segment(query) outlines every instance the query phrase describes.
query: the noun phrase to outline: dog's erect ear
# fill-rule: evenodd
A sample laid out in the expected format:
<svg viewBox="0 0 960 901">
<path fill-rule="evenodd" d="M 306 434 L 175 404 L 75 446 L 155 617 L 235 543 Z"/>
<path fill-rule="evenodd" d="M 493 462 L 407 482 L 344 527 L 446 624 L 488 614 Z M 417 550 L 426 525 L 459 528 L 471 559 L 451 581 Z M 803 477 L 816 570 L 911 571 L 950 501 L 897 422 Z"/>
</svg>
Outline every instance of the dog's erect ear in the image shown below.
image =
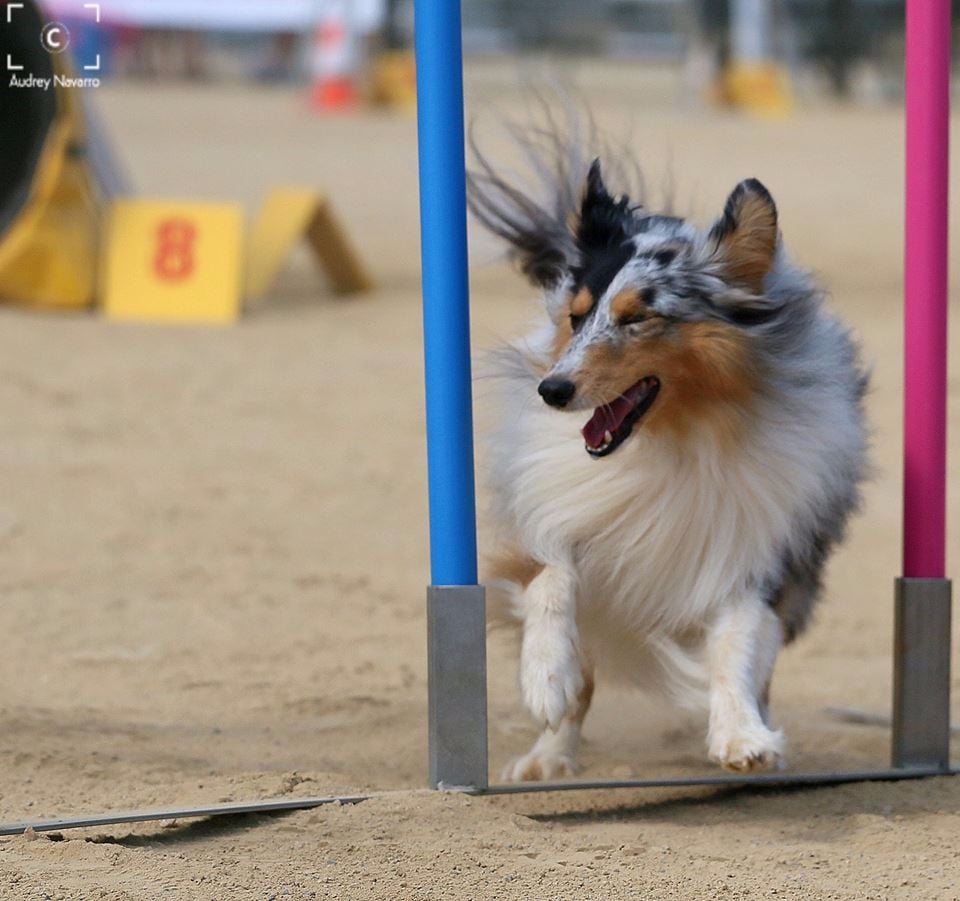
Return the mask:
<svg viewBox="0 0 960 901">
<path fill-rule="evenodd" d="M 548 187 L 548 202 L 542 203 L 515 187 L 497 173 L 473 142 L 471 147 L 480 169 L 468 173 L 468 201 L 472 213 L 484 226 L 509 244 L 511 258 L 532 283 L 550 289 L 578 267 L 595 252 L 619 246 L 629 237 L 629 224 L 633 217 L 627 195 L 614 199 L 605 188 L 598 160 L 594 160 L 583 183 L 575 166 L 562 157 L 559 146 L 550 151 L 544 162 L 545 170 L 538 173 L 541 182 Z"/>
<path fill-rule="evenodd" d="M 507 242 L 511 259 L 533 285 L 550 289 L 561 280 L 576 260 L 577 249 L 566 220 L 572 211 L 574 200 L 558 189 L 551 208 L 538 202 L 499 176 L 474 145 L 474 153 L 480 164 L 480 170 L 467 173 L 468 205 L 475 218 L 490 231 Z"/>
<path fill-rule="evenodd" d="M 772 268 L 779 238 L 776 206 L 768 190 L 757 179 L 748 179 L 738 184 L 727 200 L 723 214 L 711 230 L 710 237 L 729 279 L 741 284 L 758 293 L 762 291 L 763 280 Z"/>
<path fill-rule="evenodd" d="M 595 159 L 591 165 L 587 175 L 576 233 L 578 246 L 584 251 L 598 250 L 622 244 L 629 236 L 627 225 L 631 218 L 629 207 L 629 198 L 625 195 L 615 200 L 609 193 L 604 183 L 599 159 Z"/>
</svg>

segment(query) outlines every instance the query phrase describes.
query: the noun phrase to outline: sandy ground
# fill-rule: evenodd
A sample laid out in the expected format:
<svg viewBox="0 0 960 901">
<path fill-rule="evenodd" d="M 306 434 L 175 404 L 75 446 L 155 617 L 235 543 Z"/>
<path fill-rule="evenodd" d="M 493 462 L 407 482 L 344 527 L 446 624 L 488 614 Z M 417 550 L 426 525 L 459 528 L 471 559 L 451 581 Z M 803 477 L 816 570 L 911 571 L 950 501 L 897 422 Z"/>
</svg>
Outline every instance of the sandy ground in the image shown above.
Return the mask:
<svg viewBox="0 0 960 901">
<path fill-rule="evenodd" d="M 427 580 L 414 123 L 404 115 L 310 118 L 292 93 L 121 87 L 101 90 L 100 105 L 140 188 L 147 194 L 239 199 L 251 209 L 271 183 L 305 183 L 327 187 L 383 287 L 365 299 L 336 300 L 305 255 L 296 256 L 274 292 L 235 327 L 221 330 L 110 324 L 94 316 L 0 311 L 0 581 L 5 652 L 0 658 L 0 810 L 4 821 L 116 809 L 366 790 L 399 790 L 361 804 L 289 814 L 65 832 L 59 839 L 0 838 L 0 897 L 84 899 L 453 898 L 647 898 L 946 899 L 960 897 L 960 780 L 788 791 L 626 791 L 476 799 L 425 792 L 424 586 Z M 878 473 L 848 543 L 830 568 L 828 596 L 812 634 L 784 655 L 774 687 L 775 718 L 787 729 L 794 769 L 886 765 L 889 743 L 884 729 L 837 723 L 823 712 L 828 704 L 884 711 L 889 705 L 892 589 L 899 558 L 901 120 L 895 111 L 816 110 L 777 124 L 671 111 L 669 103 L 623 91 L 593 100 L 601 123 L 622 134 L 628 126 L 654 185 L 672 170 L 681 209 L 708 220 L 740 177 L 758 175 L 779 199 L 786 238 L 832 289 L 835 305 L 854 323 L 877 370 L 870 405 Z M 587 726 L 586 776 L 706 771 L 700 723 L 602 687 Z M 479 235 L 474 246 L 474 327 L 477 347 L 514 332 L 530 314 L 523 287 Z M 491 641 L 491 756 L 495 771 L 535 734 L 517 700 L 513 654 L 505 641 Z M 472 109 L 483 109 L 496 91 L 479 77 L 471 89 Z M 960 397 L 954 365 L 950 421 L 960 436 Z M 950 518 L 957 534 L 960 495 L 955 481 Z"/>
</svg>

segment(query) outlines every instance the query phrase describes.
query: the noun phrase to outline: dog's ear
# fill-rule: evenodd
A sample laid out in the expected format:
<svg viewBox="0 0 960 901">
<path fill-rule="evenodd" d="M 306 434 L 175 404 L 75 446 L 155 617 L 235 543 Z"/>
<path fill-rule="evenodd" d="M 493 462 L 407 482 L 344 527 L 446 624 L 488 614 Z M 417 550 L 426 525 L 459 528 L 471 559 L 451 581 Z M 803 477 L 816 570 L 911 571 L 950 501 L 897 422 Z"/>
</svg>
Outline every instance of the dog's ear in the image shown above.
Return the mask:
<svg viewBox="0 0 960 901">
<path fill-rule="evenodd" d="M 728 198 L 722 215 L 712 228 L 709 236 L 713 244 L 713 251 L 721 262 L 727 277 L 757 293 L 761 293 L 764 279 L 772 268 L 779 240 L 777 212 L 773 198 L 761 182 L 755 179 L 748 179 L 738 184 Z"/>
<path fill-rule="evenodd" d="M 595 159 L 589 168 L 583 192 L 579 218 L 576 228 L 577 244 L 584 253 L 621 245 L 629 236 L 627 225 L 631 218 L 629 199 L 626 194 L 615 200 L 609 193 L 603 180 L 599 158 Z"/>
<path fill-rule="evenodd" d="M 507 242 L 511 259 L 535 287 L 551 288 L 561 280 L 576 261 L 577 249 L 566 219 L 574 210 L 565 207 L 563 194 L 559 192 L 553 210 L 546 208 L 496 174 L 488 163 L 474 148 L 474 152 L 481 162 L 481 170 L 467 173 L 468 206 L 476 219 L 490 231 Z"/>
</svg>

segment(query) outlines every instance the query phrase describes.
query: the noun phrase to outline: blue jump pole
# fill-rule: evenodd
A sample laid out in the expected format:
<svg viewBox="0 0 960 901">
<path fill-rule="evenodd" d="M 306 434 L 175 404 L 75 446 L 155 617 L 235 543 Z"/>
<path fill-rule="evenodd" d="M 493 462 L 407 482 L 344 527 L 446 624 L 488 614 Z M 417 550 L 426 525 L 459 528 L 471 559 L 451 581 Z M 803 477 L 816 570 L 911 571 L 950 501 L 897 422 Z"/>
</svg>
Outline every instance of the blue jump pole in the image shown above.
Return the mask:
<svg viewBox="0 0 960 901">
<path fill-rule="evenodd" d="M 487 758 L 484 592 L 478 585 L 471 382 L 460 0 L 415 0 L 415 33 L 417 80 L 422 271 L 430 530 L 431 584 L 428 593 L 428 647 L 430 782 L 434 787 L 487 787 Z"/>
<path fill-rule="evenodd" d="M 431 574 L 434 585 L 474 585 L 477 581 L 477 568 L 469 320 L 462 73 L 459 0 L 418 0 L 415 8 L 423 300 L 430 511 Z"/>
</svg>

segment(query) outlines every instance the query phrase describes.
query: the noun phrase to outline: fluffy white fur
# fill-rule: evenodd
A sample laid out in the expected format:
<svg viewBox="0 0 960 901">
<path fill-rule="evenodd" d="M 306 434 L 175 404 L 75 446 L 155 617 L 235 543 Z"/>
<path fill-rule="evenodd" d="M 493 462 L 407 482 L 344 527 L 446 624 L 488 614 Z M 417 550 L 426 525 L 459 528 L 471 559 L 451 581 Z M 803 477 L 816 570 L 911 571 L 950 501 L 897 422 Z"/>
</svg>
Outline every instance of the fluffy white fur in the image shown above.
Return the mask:
<svg viewBox="0 0 960 901">
<path fill-rule="evenodd" d="M 596 667 L 605 678 L 663 691 L 684 707 L 710 706 L 709 755 L 730 769 L 745 770 L 779 765 L 783 752 L 783 737 L 764 723 L 758 702 L 768 684 L 783 634 L 778 618 L 756 586 L 780 568 L 785 549 L 804 541 L 839 477 L 864 451 L 859 417 L 852 415 L 850 384 L 825 382 L 809 393 L 783 388 L 789 396 L 780 396 L 774 384 L 758 406 L 740 445 L 721 442 L 708 425 L 679 443 L 667 433 L 652 436 L 641 425 L 612 456 L 596 460 L 586 454 L 578 432 L 585 415 L 547 408 L 536 396 L 529 372 L 515 361 L 492 367 L 502 394 L 488 423 L 488 480 L 495 498 L 492 513 L 497 544 L 528 554 L 545 568 L 526 588 L 512 582 L 490 584 L 491 614 L 523 625 L 520 677 L 523 701 L 546 730 L 531 752 L 507 768 L 507 778 L 547 777 L 573 771 L 579 735 L 577 700 L 586 672 Z M 547 321 L 516 347 L 516 354 L 530 362 L 546 358 L 552 327 Z M 829 348 L 839 334 L 833 317 L 824 316 L 810 337 Z"/>
<path fill-rule="evenodd" d="M 508 242 L 512 258 L 542 294 L 542 316 L 525 339 L 498 350 L 484 367 L 496 394 L 485 420 L 487 481 L 491 490 L 492 576 L 488 583 L 491 616 L 521 627 L 520 680 L 523 702 L 545 730 L 532 750 L 506 768 L 508 779 L 549 778 L 574 771 L 581 726 L 592 696 L 593 675 L 662 692 L 686 708 L 708 708 L 707 753 L 722 766 L 739 771 L 777 766 L 783 761 L 784 737 L 767 723 L 769 685 L 778 651 L 804 629 L 821 588 L 822 567 L 857 504 L 867 456 L 862 400 L 866 384 L 855 344 L 844 326 L 826 310 L 808 274 L 791 264 L 780 240 L 775 203 L 763 184 L 749 179 L 734 188 L 718 221 L 706 231 L 674 216 L 656 215 L 607 190 L 597 160 L 584 172 L 584 154 L 548 131 L 545 146 L 524 142 L 550 195 L 540 202 L 504 180 L 481 154 L 471 182 L 471 208 L 483 224 Z M 650 376 L 661 383 L 651 409 L 667 427 L 647 427 L 650 415 L 598 442 L 587 453 L 580 431 L 592 409 L 607 406 Z M 705 343 L 686 346 L 696 364 L 682 373 L 657 352 L 675 349 L 696 322 Z M 732 377 L 716 355 L 720 332 L 748 356 Z"/>
</svg>

